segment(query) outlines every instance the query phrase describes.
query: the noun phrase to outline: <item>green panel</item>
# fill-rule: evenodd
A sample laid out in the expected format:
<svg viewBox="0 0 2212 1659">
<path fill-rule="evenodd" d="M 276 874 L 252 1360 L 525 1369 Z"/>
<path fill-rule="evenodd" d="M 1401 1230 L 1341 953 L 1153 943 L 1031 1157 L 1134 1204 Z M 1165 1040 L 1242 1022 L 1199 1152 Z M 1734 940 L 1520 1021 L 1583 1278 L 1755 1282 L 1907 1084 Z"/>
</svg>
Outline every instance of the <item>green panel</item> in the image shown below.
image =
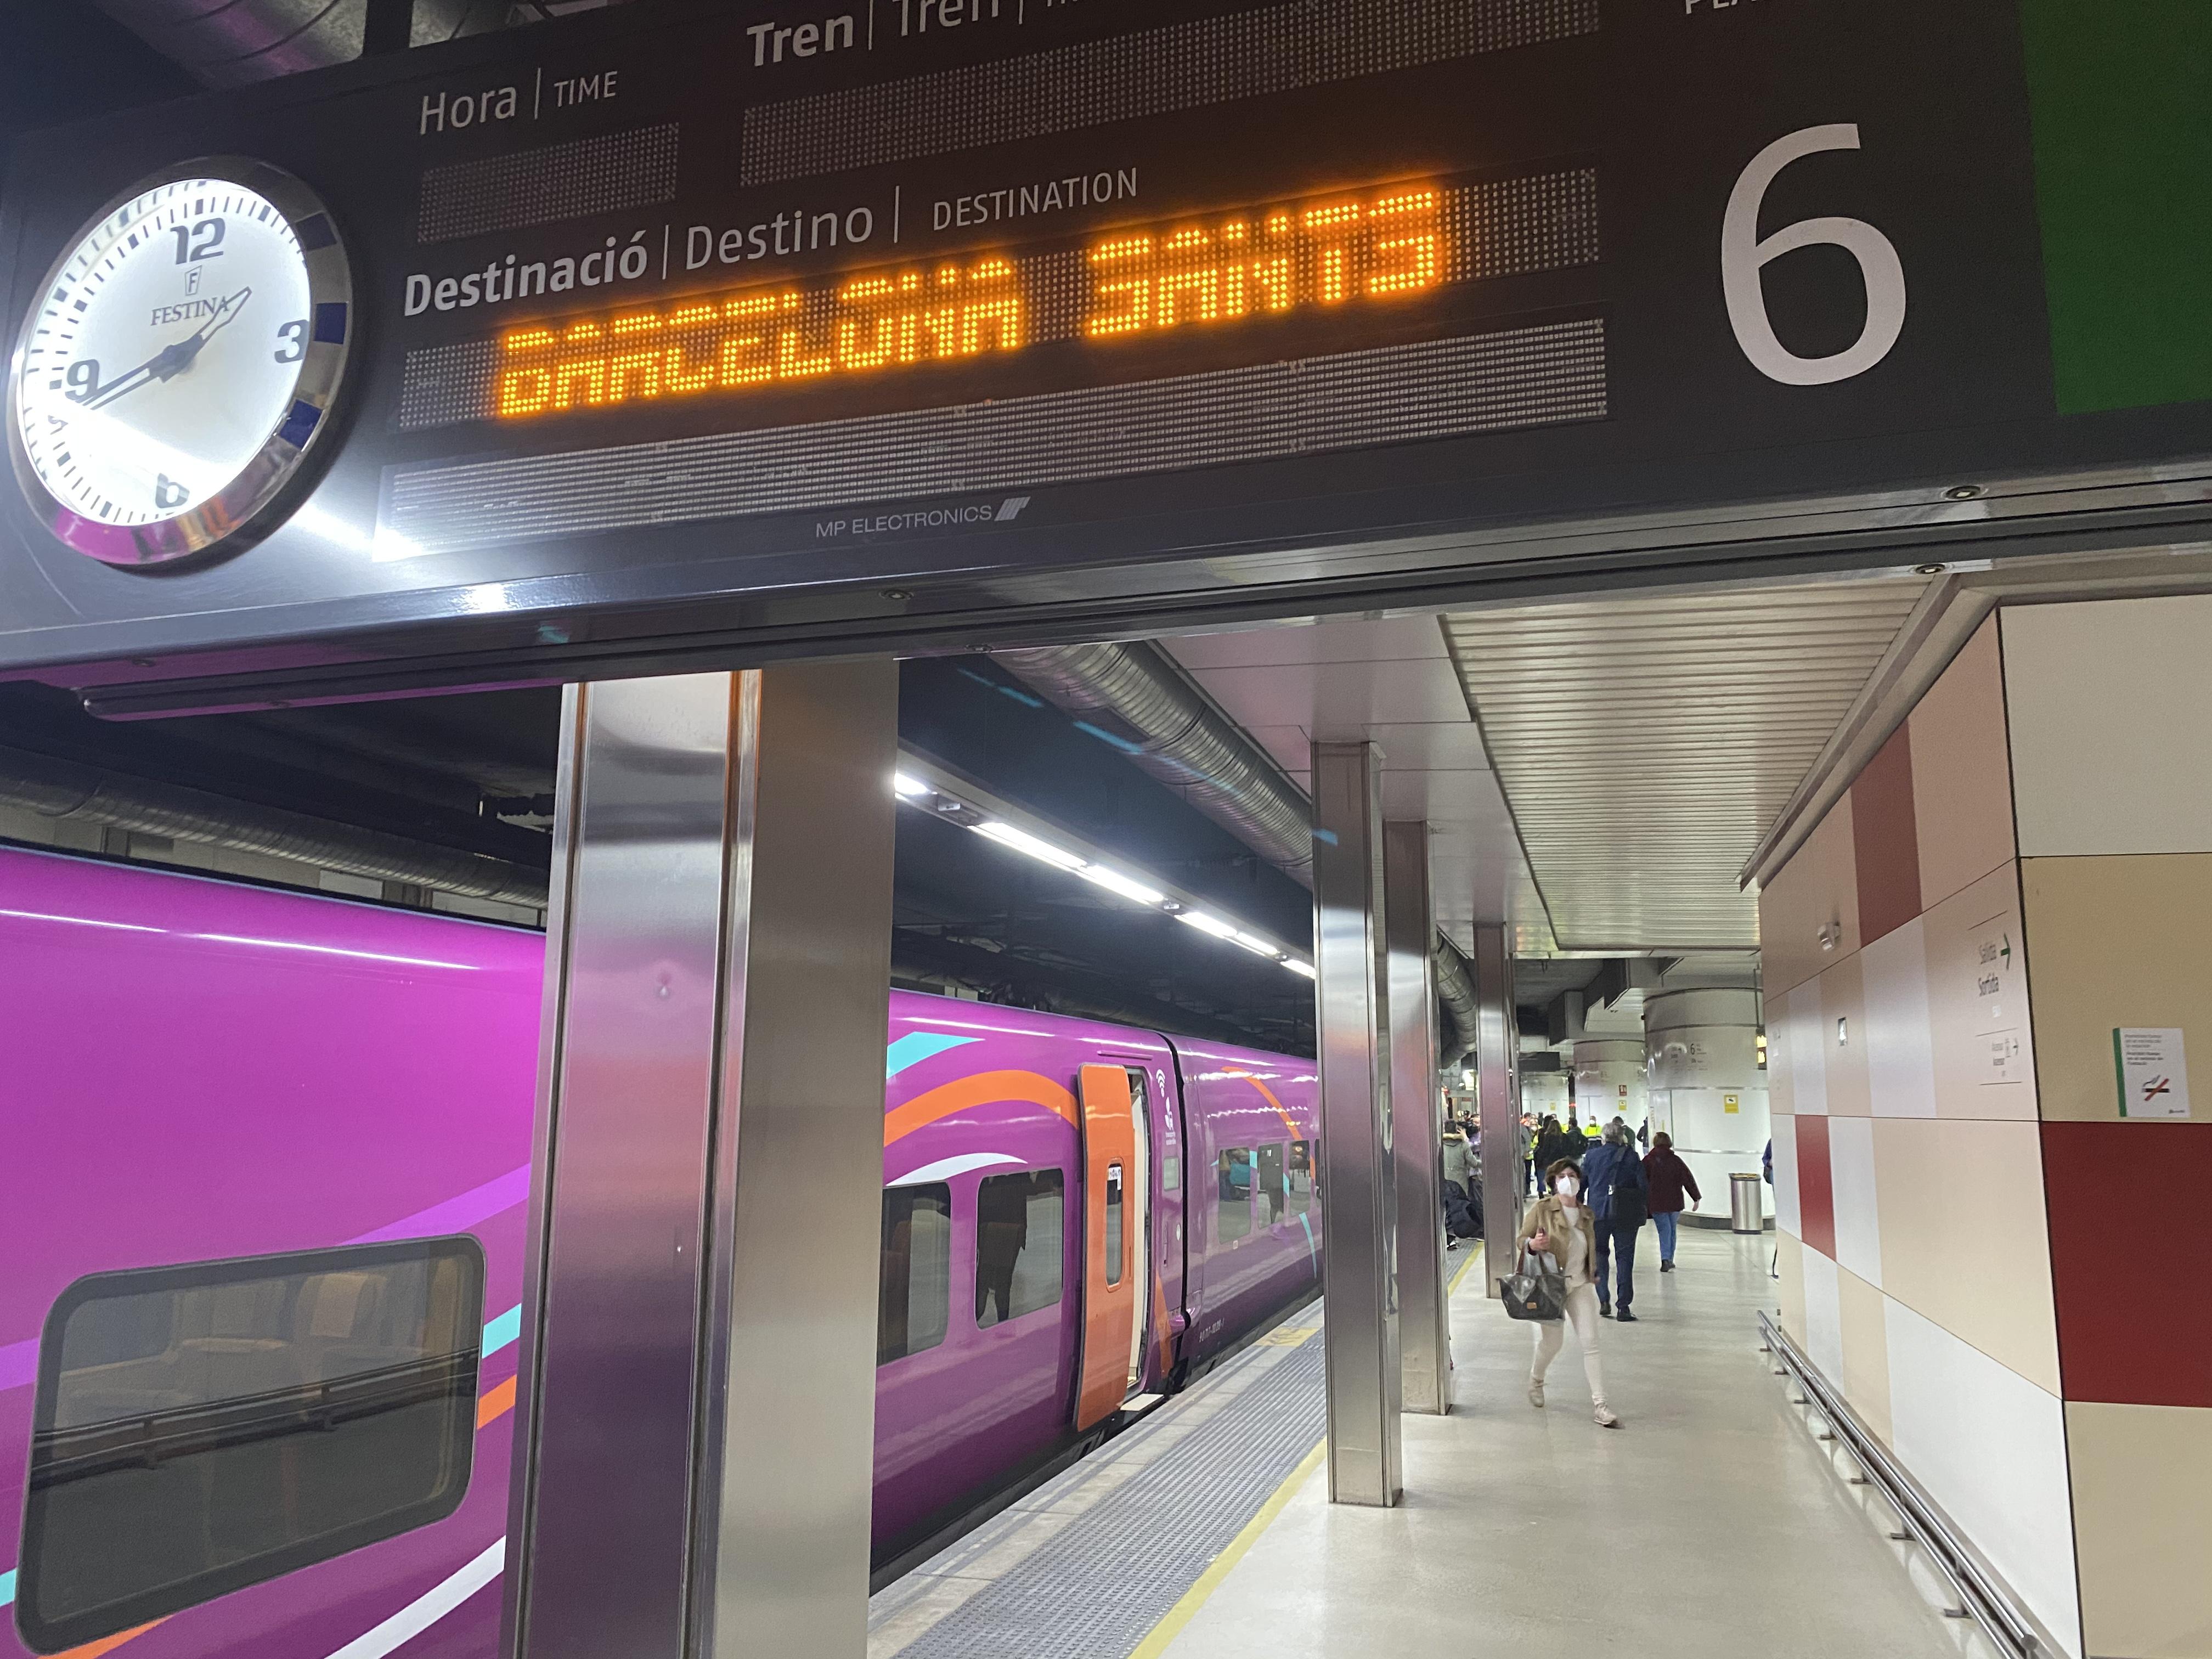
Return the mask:
<svg viewBox="0 0 2212 1659">
<path fill-rule="evenodd" d="M 2064 413 L 2212 398 L 2212 0 L 2021 0 L 2058 405 Z"/>
</svg>

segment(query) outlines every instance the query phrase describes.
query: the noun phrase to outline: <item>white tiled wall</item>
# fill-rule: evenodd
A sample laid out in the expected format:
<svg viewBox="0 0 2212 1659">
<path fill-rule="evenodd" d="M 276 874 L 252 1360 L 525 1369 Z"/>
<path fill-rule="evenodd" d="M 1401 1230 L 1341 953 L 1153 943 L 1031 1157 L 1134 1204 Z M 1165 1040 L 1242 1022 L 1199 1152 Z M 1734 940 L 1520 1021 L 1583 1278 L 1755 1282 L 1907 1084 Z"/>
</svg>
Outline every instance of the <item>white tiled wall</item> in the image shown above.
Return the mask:
<svg viewBox="0 0 2212 1659">
<path fill-rule="evenodd" d="M 1806 1115 L 1825 1115 L 1827 1111 L 1826 1077 L 1826 1056 L 1820 981 L 1817 975 L 1784 998 L 1793 1111 Z"/>
<path fill-rule="evenodd" d="M 1891 1297 L 1885 1304 L 1894 1450 L 1904 1463 L 2066 1649 L 2078 1659 L 2080 1620 L 2063 1409 L 2057 1398 Z"/>
<path fill-rule="evenodd" d="M 1772 1119 L 1773 1201 L 1778 1228 L 1792 1235 L 1802 1234 L 1796 1175 L 1795 1121 L 1793 1116 L 1777 1116 Z"/>
<path fill-rule="evenodd" d="M 1861 955 L 1868 1037 L 1866 1053 L 1873 1114 L 1877 1116 L 1935 1116 L 1937 1109 L 1923 917 L 1917 917 L 1863 949 Z"/>
<path fill-rule="evenodd" d="M 1839 1382 L 1844 1375 L 1838 1277 L 1836 1263 L 1808 1244 L 1801 1252 L 1807 1356 L 1826 1377 Z"/>
<path fill-rule="evenodd" d="M 1829 1121 L 1829 1145 L 1838 1262 L 1872 1285 L 1881 1285 L 1881 1243 L 1873 1139 L 1875 1123 L 1871 1118 L 1832 1117 Z"/>
</svg>

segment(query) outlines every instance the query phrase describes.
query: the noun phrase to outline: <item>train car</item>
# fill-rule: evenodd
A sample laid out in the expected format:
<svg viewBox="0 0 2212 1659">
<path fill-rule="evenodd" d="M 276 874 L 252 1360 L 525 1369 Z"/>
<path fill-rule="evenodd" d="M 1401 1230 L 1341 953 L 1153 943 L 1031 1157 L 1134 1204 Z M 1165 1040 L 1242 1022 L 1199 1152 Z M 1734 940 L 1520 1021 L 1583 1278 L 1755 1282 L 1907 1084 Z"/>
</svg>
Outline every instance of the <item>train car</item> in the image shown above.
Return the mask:
<svg viewBox="0 0 2212 1659">
<path fill-rule="evenodd" d="M 0 1600 L 13 1603 L 0 1654 L 170 1659 L 265 1654 L 271 1659 L 492 1659 L 497 1639 L 544 951 L 534 932 L 55 854 L 0 848 L 0 1478 L 24 1499 L 14 1560 L 0 1554 Z M 1310 1062 L 1045 1014 L 896 992 L 888 1035 L 877 1416 L 876 1551 L 884 1560 L 1115 1421 L 1133 1398 L 1165 1391 L 1319 1282 L 1316 1081 Z"/>
</svg>

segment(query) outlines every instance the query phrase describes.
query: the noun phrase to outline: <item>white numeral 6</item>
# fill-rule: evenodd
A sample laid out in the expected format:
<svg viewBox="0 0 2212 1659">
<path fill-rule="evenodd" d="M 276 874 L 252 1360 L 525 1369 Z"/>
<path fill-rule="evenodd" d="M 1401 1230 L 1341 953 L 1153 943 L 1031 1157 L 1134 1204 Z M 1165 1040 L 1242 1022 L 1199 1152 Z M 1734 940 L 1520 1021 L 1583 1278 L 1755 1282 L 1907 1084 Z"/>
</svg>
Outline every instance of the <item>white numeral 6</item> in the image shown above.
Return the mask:
<svg viewBox="0 0 2212 1659">
<path fill-rule="evenodd" d="M 1758 220 L 1764 196 L 1776 177 L 1790 163 L 1810 154 L 1861 148 L 1856 124 L 1834 124 L 1806 128 L 1769 144 L 1746 168 L 1732 189 L 1723 221 L 1721 257 L 1723 292 L 1730 323 L 1741 349 L 1754 367 L 1773 380 L 1793 386 L 1827 385 L 1863 374 L 1881 362 L 1902 333 L 1906 311 L 1905 278 L 1896 248 L 1882 233 L 1863 221 L 1840 216 L 1811 218 L 1786 226 L 1762 240 L 1758 238 Z M 1804 358 L 1792 353 L 1778 340 L 1766 310 L 1760 276 L 1764 265 L 1791 251 L 1820 245 L 1840 246 L 1859 263 L 1866 295 L 1866 319 L 1861 336 L 1850 348 L 1832 356 Z"/>
</svg>

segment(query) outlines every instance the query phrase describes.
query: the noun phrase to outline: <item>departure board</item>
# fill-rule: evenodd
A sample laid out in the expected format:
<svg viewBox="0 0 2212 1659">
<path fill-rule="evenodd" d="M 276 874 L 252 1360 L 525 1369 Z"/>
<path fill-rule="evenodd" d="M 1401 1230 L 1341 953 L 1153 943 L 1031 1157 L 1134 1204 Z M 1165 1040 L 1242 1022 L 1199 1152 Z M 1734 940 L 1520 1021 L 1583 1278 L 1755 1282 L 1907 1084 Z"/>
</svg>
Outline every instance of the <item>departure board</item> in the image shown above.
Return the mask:
<svg viewBox="0 0 2212 1659">
<path fill-rule="evenodd" d="M 617 671 L 815 648 L 984 642 L 1079 617 L 1232 618 L 1574 578 L 1638 548 L 1642 566 L 1802 555 L 1869 562 L 1866 543 L 1986 538 L 2028 506 L 2172 537 L 2201 519 L 2212 449 L 2212 281 L 2183 227 L 2212 211 L 2184 113 L 2206 101 L 2160 40 L 2026 0 L 825 0 L 750 9 L 670 0 L 429 47 L 30 139 L 17 148 L 0 208 L 7 327 L 28 338 L 44 272 L 95 214 L 160 170 L 229 157 L 280 171 L 322 205 L 348 264 L 353 324 L 310 343 L 347 355 L 314 448 L 260 520 L 139 569 L 0 489 L 0 668 L 89 684 L 131 713 L 130 684 L 226 678 L 302 695 Z M 186 296 L 159 376 L 252 331 Z M 251 304 L 187 226 L 176 278 L 202 253 L 216 307 Z M 2160 98 L 2100 102 L 2116 56 Z M 2154 174 L 2185 198 L 2153 213 L 2117 183 Z M 118 396 L 96 364 L 49 399 Z"/>
</svg>

